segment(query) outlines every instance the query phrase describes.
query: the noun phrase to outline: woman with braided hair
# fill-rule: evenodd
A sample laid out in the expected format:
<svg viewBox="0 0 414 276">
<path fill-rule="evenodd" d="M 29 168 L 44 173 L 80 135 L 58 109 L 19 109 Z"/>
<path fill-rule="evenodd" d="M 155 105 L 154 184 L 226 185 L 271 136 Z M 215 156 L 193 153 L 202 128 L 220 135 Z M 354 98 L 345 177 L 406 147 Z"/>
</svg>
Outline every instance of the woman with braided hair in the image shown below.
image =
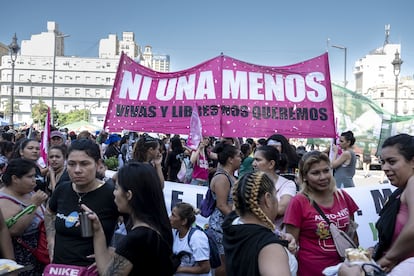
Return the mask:
<svg viewBox="0 0 414 276">
<path fill-rule="evenodd" d="M 273 182 L 267 174 L 263 172 L 255 172 L 246 174 L 234 184 L 232 191 L 233 201 L 235 210 L 227 216 L 222 226 L 224 234 L 223 242 L 226 258 L 226 275 L 296 275 L 297 265 L 296 258 L 288 251 L 288 246 L 292 245 L 295 247 L 294 242 L 288 245 L 288 241 L 284 240 L 280 237 L 274 234 L 275 227 L 274 222 L 278 212 L 278 204 L 275 186 Z"/>
</svg>

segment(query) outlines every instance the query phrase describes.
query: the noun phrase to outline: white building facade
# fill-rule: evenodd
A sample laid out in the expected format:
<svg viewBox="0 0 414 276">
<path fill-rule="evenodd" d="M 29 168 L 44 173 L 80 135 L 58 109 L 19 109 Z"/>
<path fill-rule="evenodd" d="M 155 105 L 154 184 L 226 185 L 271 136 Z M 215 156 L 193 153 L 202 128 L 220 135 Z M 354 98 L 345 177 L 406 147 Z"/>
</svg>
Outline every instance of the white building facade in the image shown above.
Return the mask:
<svg viewBox="0 0 414 276">
<path fill-rule="evenodd" d="M 390 44 L 384 43 L 384 46 L 374 50 L 364 57 L 356 61 L 354 69 L 355 83 L 355 91 L 371 99 L 384 109 L 394 115 L 395 103 L 395 82 L 394 67 L 392 63 L 395 57 L 396 52 L 400 53 L 401 60 L 405 58 L 401 54 L 401 44 Z M 397 115 L 414 115 L 414 83 L 413 78 L 399 75 L 398 77 L 397 102 Z"/>
<path fill-rule="evenodd" d="M 115 34 L 111 34 L 106 38 L 101 40 L 99 44 L 99 54 L 97 58 L 72 57 L 64 56 L 64 40 L 66 36 L 58 30 L 58 25 L 54 22 L 47 22 L 47 31 L 40 34 L 32 35 L 31 40 L 23 40 L 21 44 L 21 50 L 15 62 L 14 81 L 14 122 L 32 123 L 31 112 L 32 106 L 41 100 L 51 107 L 52 95 L 54 93 L 54 107 L 61 113 L 66 113 L 75 109 L 86 109 L 90 111 L 90 118 L 83 118 L 87 121 L 102 126 L 104 121 L 119 61 L 120 53 L 124 52 L 139 63 L 143 60 L 140 48 L 135 42 L 134 33 L 125 31 L 120 42 Z M 0 111 L 4 111 L 7 105 L 10 105 L 12 72 L 10 55 L 2 55 L 0 66 Z M 144 65 L 153 69 L 169 69 L 169 56 L 163 58 L 168 61 L 168 65 L 160 66 L 156 68 L 152 67 L 154 63 L 151 59 Z M 148 54 L 152 59 L 153 55 L 150 46 Z M 53 93 L 53 72 L 55 72 L 54 89 Z M 55 121 L 56 126 L 60 123 Z"/>
</svg>

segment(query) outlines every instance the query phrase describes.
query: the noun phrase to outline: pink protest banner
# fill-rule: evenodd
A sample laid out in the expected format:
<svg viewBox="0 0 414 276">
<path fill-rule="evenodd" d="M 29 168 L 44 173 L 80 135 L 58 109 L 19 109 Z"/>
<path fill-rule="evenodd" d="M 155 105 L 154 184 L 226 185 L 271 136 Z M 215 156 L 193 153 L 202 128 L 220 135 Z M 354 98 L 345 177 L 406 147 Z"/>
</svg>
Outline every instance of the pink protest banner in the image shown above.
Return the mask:
<svg viewBox="0 0 414 276">
<path fill-rule="evenodd" d="M 248 63 L 222 55 L 183 71 L 164 73 L 154 71 L 138 64 L 124 54 L 121 57 L 105 119 L 105 128 L 113 132 L 125 130 L 162 133 L 188 134 L 193 106 L 197 106 L 204 135 L 231 137 L 267 137 L 274 133 L 279 133 L 289 137 L 335 137 L 334 113 L 328 59 L 328 53 L 293 65 L 279 67 L 262 66 Z"/>
</svg>

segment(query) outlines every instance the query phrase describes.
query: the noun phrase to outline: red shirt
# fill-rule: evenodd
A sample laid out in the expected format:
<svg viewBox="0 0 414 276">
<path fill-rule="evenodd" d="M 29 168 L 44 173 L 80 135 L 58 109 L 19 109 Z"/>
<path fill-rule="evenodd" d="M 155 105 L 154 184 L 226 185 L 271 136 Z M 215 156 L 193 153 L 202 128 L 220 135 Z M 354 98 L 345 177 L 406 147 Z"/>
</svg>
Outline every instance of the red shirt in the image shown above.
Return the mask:
<svg viewBox="0 0 414 276">
<path fill-rule="evenodd" d="M 323 218 L 313 206 L 307 197 L 302 194 L 297 194 L 291 200 L 284 216 L 284 223 L 289 224 L 300 229 L 299 236 L 299 249 L 297 254 L 298 264 L 298 276 L 313 276 L 322 275 L 322 272 L 326 267 L 336 265 L 341 262 L 341 258 L 337 252 L 332 238 L 330 234 L 328 225 Z M 321 209 L 333 224 L 334 222 L 339 229 L 346 231 L 352 214 L 359 209 L 353 199 L 342 189 L 343 199 L 338 192 L 334 197 L 334 204 L 330 207 L 326 207 L 319 205 Z"/>
</svg>

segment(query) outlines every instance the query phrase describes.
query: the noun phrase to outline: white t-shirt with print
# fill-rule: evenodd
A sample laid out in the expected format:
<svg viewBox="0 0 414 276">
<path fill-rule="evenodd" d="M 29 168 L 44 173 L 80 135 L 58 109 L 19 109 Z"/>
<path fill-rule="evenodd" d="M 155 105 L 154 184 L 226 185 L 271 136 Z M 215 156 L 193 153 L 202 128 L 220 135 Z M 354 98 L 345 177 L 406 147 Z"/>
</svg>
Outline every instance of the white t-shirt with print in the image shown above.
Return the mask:
<svg viewBox="0 0 414 276">
<path fill-rule="evenodd" d="M 173 229 L 173 235 L 174 239 L 173 246 L 173 253 L 177 254 L 178 252 L 182 251 L 186 251 L 192 253 L 191 258 L 185 255 L 182 259 L 181 266 L 194 266 L 198 261 L 202 261 L 209 260 L 210 250 L 209 246 L 208 239 L 205 233 L 200 230 L 195 230 L 191 237 L 191 238 L 188 244 L 188 235 L 190 232 L 189 230 L 184 238 L 180 238 L 177 230 Z M 208 273 L 200 274 L 178 273 L 174 274 L 177 276 L 211 276 L 211 271 Z"/>
</svg>

